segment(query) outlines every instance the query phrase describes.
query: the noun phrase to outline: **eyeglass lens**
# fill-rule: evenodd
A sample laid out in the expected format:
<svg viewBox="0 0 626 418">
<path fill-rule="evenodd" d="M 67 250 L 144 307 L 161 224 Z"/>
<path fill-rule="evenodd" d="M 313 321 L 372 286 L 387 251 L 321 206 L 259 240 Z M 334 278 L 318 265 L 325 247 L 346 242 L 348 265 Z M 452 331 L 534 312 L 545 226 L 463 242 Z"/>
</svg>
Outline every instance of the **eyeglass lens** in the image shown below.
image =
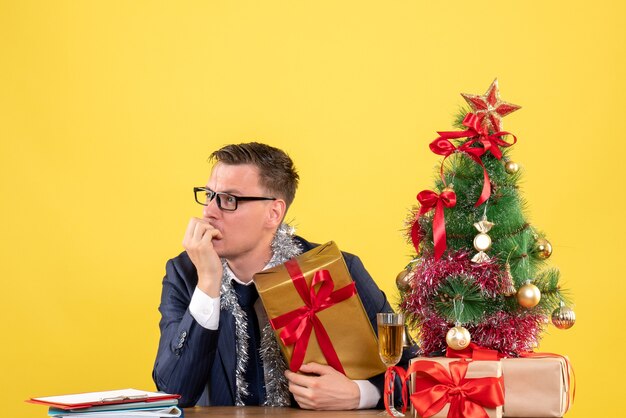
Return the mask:
<svg viewBox="0 0 626 418">
<path fill-rule="evenodd" d="M 237 207 L 237 201 L 236 197 L 225 193 L 219 193 L 208 190 L 198 189 L 195 191 L 196 195 L 196 201 L 201 204 L 208 205 L 214 198 L 217 199 L 217 204 L 220 209 L 227 210 L 235 210 Z"/>
</svg>

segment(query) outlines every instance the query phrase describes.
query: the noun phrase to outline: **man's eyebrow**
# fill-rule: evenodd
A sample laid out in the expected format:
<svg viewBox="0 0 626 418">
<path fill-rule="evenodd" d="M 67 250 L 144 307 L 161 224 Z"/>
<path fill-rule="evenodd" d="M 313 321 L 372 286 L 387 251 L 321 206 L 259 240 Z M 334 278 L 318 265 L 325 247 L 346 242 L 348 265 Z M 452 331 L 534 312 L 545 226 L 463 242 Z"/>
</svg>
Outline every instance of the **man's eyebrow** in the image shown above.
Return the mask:
<svg viewBox="0 0 626 418">
<path fill-rule="evenodd" d="M 222 190 L 217 192 L 218 193 L 224 193 L 236 195 L 241 194 L 241 192 L 237 189 L 225 189 L 227 190 Z M 216 192 L 217 191 L 215 191 L 208 186 L 206 186 L 206 188 L 212 191 Z"/>
</svg>

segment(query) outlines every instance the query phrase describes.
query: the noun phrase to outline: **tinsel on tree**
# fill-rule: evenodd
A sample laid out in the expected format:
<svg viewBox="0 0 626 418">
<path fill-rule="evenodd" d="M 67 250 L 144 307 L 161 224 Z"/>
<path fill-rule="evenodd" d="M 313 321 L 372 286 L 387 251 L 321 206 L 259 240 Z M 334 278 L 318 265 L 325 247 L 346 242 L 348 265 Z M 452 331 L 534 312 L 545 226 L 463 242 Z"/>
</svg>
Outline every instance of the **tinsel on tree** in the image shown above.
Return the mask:
<svg viewBox="0 0 626 418">
<path fill-rule="evenodd" d="M 437 353 L 449 347 L 457 350 L 464 349 L 470 342 L 514 356 L 531 351 L 537 346 L 542 332 L 551 318 L 556 327 L 564 329 L 573 326 L 575 317 L 559 284 L 559 271 L 546 265 L 553 248 L 540 229 L 530 223 L 524 211 L 525 204 L 519 188 L 521 172 L 518 165 L 510 157 L 511 146 L 517 142 L 517 136 L 502 130 L 502 118 L 521 107 L 500 100 L 496 79 L 484 95 L 461 94 L 472 108 L 460 113 L 455 123 L 457 130 L 438 132 L 440 136 L 430 143 L 430 150 L 442 157 L 441 168 L 437 173 L 434 189 L 421 191 L 417 196 L 419 204 L 412 211 L 407 222 L 407 234 L 416 251 L 415 257 L 398 276 L 397 283 L 401 291 L 400 309 L 406 314 L 410 326 L 417 331 L 420 346 L 426 355 Z"/>
</svg>

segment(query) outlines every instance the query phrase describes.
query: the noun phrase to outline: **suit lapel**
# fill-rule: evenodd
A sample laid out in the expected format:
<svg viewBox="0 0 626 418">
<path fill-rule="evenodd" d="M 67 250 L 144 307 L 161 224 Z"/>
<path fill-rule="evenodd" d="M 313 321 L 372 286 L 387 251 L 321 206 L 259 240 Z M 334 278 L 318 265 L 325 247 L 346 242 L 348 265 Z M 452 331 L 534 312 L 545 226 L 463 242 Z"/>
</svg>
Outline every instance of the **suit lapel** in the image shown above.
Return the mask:
<svg viewBox="0 0 626 418">
<path fill-rule="evenodd" d="M 218 353 L 222 364 L 223 370 L 228 382 L 228 386 L 233 404 L 234 404 L 236 388 L 235 379 L 236 361 L 237 361 L 236 357 L 235 324 L 234 318 L 230 312 L 222 310 L 220 314 L 218 349 Z"/>
</svg>

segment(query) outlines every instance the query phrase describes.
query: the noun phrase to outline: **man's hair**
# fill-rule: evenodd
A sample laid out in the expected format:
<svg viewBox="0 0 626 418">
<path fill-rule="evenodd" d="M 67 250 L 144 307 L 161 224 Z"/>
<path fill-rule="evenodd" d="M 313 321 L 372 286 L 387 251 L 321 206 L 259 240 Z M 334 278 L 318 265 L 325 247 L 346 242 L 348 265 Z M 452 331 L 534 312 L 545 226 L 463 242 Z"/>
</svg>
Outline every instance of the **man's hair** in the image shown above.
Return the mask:
<svg viewBox="0 0 626 418">
<path fill-rule="evenodd" d="M 283 151 L 277 148 L 264 144 L 256 142 L 233 144 L 224 146 L 210 155 L 209 160 L 230 165 L 234 165 L 249 164 L 258 167 L 260 183 L 269 192 L 282 197 L 285 201 L 288 208 L 294 200 L 299 178 L 298 174 L 291 158 Z"/>
</svg>

